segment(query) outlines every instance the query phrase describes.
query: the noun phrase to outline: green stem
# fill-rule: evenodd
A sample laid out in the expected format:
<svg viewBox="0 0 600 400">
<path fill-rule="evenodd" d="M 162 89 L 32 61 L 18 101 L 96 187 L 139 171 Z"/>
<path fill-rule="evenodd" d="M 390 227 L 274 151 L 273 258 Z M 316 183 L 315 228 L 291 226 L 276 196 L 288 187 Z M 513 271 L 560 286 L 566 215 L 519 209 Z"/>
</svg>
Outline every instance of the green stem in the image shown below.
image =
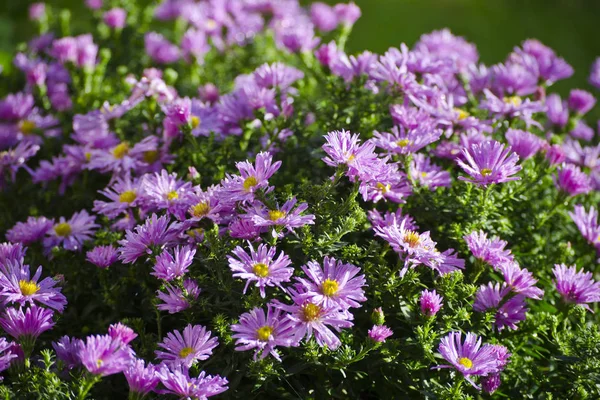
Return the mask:
<svg viewBox="0 0 600 400">
<path fill-rule="evenodd" d="M 94 376 L 89 376 L 85 378 L 85 384 L 81 387 L 80 388 L 77 400 L 84 400 L 91 389 L 95 384 L 101 380 L 101 377 L 96 375 L 92 375 Z"/>
</svg>

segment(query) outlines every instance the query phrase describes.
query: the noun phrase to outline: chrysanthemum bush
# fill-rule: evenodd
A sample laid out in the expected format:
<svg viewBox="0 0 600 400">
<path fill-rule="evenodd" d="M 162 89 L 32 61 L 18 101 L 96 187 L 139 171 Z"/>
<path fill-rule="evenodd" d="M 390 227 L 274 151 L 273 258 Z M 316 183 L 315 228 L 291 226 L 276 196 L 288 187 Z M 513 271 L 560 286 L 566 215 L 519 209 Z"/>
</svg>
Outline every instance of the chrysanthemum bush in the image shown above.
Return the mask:
<svg viewBox="0 0 600 400">
<path fill-rule="evenodd" d="M 564 100 L 550 89 L 553 83 L 574 74 L 568 62 L 537 40 L 526 40 L 496 66 L 481 65 L 475 45 L 444 30 L 425 35 L 411 48 L 403 44 L 380 55 L 369 52 L 348 56 L 343 49 L 360 11 L 354 4 L 300 6 L 296 0 L 168 0 L 161 3 L 87 0 L 88 14 L 81 17 L 37 3 L 29 11 L 41 34 L 17 49 L 13 72 L 0 80 L 5 95 L 0 102 L 0 228 L 6 239 L 0 246 L 0 344 L 1 396 L 8 399 L 227 398 L 451 399 L 498 398 L 600 398 L 600 341 L 599 320 L 600 283 L 596 278 L 600 233 L 597 208 L 600 186 L 600 148 L 598 136 L 586 115 L 595 105 L 594 89 L 600 86 L 600 59 L 593 65 L 587 89 L 573 89 Z M 92 32 L 76 31 L 82 20 L 91 20 Z"/>
</svg>

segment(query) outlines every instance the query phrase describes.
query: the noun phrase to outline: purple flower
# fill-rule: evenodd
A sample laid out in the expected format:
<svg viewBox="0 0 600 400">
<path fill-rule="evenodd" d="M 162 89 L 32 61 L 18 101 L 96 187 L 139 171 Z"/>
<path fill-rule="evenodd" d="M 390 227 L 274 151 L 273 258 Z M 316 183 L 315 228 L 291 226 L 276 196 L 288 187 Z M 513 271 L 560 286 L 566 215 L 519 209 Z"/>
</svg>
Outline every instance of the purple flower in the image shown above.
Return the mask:
<svg viewBox="0 0 600 400">
<path fill-rule="evenodd" d="M 576 265 L 568 267 L 564 264 L 556 264 L 553 270 L 555 278 L 555 285 L 557 290 L 565 302 L 579 304 L 591 312 L 593 310 L 585 303 L 600 302 L 600 282 L 593 281 L 591 272 L 584 272 L 584 270 L 577 271 Z"/>
<path fill-rule="evenodd" d="M 173 255 L 169 250 L 165 249 L 160 255 L 156 257 L 156 262 L 154 266 L 152 274 L 159 279 L 161 279 L 168 281 L 181 277 L 186 273 L 188 268 L 192 263 L 196 250 L 186 246 L 179 247 L 179 246 L 173 249 Z"/>
<path fill-rule="evenodd" d="M 351 264 L 346 264 L 341 261 L 334 258 L 325 256 L 323 260 L 323 269 L 318 262 L 310 261 L 305 265 L 301 267 L 308 278 L 297 277 L 297 280 L 304 288 L 303 298 L 309 299 L 314 304 L 326 307 L 338 307 L 342 309 L 347 309 L 353 307 L 361 307 L 360 303 L 367 300 L 364 294 L 363 286 L 366 286 L 365 275 L 359 275 L 361 269 Z"/>
<path fill-rule="evenodd" d="M 86 0 L 85 3 L 88 8 L 92 10 L 97 10 L 101 8 L 102 8 L 103 2 L 103 0 Z"/>
<path fill-rule="evenodd" d="M 238 217 L 232 220 L 228 227 L 230 236 L 234 238 L 249 240 L 253 240 L 257 238 L 260 234 L 262 229 L 254 225 L 252 221 L 247 219 Z"/>
<path fill-rule="evenodd" d="M 595 87 L 600 89 L 600 57 L 596 58 L 596 59 L 592 65 L 590 74 L 589 79 L 589 83 Z"/>
<path fill-rule="evenodd" d="M 393 335 L 393 331 L 385 325 L 374 325 L 368 332 L 368 337 L 375 342 L 380 343 L 385 342 L 387 338 Z"/>
<path fill-rule="evenodd" d="M 176 215 L 180 214 L 185 212 L 187 207 L 184 203 L 185 196 L 191 191 L 191 183 L 178 179 L 176 173 L 169 174 L 164 168 L 160 173 L 150 174 L 144 176 L 140 188 L 143 193 L 141 197 L 140 202 L 146 206 L 149 210 L 167 210 Z"/>
<path fill-rule="evenodd" d="M 197 378 L 190 378 L 188 369 L 181 365 L 169 366 L 162 364 L 159 371 L 155 372 L 165 389 L 155 391 L 160 394 L 170 394 L 175 395 L 182 399 L 205 399 L 221 393 L 227 390 L 227 379 L 217 376 L 206 375 L 203 370 Z"/>
<path fill-rule="evenodd" d="M 38 21 L 42 19 L 46 14 L 45 3 L 34 3 L 29 6 L 28 12 L 29 14 L 29 19 L 33 21 Z"/>
<path fill-rule="evenodd" d="M 575 126 L 569 133 L 570 136 L 574 138 L 586 141 L 590 141 L 594 137 L 595 133 L 593 129 L 582 120 L 578 120 Z"/>
<path fill-rule="evenodd" d="M 510 288 L 504 283 L 493 283 L 491 282 L 486 285 L 481 285 L 476 294 L 475 301 L 473 305 L 474 311 L 483 312 L 493 308 L 497 308 L 504 297 L 510 292 Z"/>
<path fill-rule="evenodd" d="M 451 187 L 451 180 L 450 173 L 444 170 L 440 167 L 432 163 L 428 157 L 420 153 L 418 153 L 413 155 L 410 165 L 410 175 L 413 181 L 417 182 L 421 185 L 430 189 L 430 190 L 434 190 L 438 187 Z"/>
<path fill-rule="evenodd" d="M 433 58 L 439 60 L 448 60 L 460 71 L 466 71 L 469 66 L 477 63 L 479 56 L 475 45 L 466 41 L 464 38 L 453 35 L 448 28 L 423 35 L 416 44 L 414 50 L 427 54 Z"/>
<path fill-rule="evenodd" d="M 236 341 L 236 351 L 244 351 L 255 349 L 254 359 L 263 359 L 270 354 L 280 362 L 281 358 L 275 348 L 278 346 L 284 347 L 297 346 L 297 339 L 293 324 L 291 320 L 285 317 L 281 310 L 268 304 L 266 316 L 263 309 L 259 308 L 255 308 L 248 312 L 241 315 L 239 319 L 239 323 L 231 325 L 231 330 L 236 333 L 232 336 Z"/>
<path fill-rule="evenodd" d="M 103 16 L 103 21 L 104 19 L 105 24 L 112 28 L 118 29 L 122 29 L 126 24 L 127 12 L 122 8 L 112 8 L 106 12 Z"/>
<path fill-rule="evenodd" d="M 359 174 L 362 169 L 369 166 L 373 161 L 377 159 L 377 155 L 374 152 L 375 144 L 369 141 L 361 145 L 358 134 L 352 134 L 347 130 L 329 132 L 325 137 L 327 143 L 322 146 L 323 149 L 328 156 L 321 159 L 328 165 L 334 167 L 342 165 L 347 165 L 349 169 L 347 175 L 352 179 Z"/>
<path fill-rule="evenodd" d="M 147 32 L 144 37 L 145 50 L 148 55 L 154 61 L 161 64 L 166 64 L 176 62 L 180 57 L 180 49 L 175 45 L 171 43 L 161 35 L 155 32 Z"/>
<path fill-rule="evenodd" d="M 39 307 L 33 304 L 23 312 L 23 308 L 6 308 L 3 314 L 0 318 L 0 326 L 11 336 L 20 341 L 33 341 L 44 332 L 53 328 L 54 324 L 52 320 L 54 312 L 50 309 Z"/>
<path fill-rule="evenodd" d="M 568 213 L 577 226 L 583 237 L 592 245 L 597 246 L 600 244 L 600 225 L 598 222 L 598 211 L 592 206 L 590 207 L 589 212 L 586 212 L 584 206 L 580 205 L 576 205 L 573 212 Z"/>
<path fill-rule="evenodd" d="M 481 378 L 481 385 L 484 392 L 491 394 L 497 390 L 501 383 L 500 376 L 499 372 L 495 374 L 490 374 Z"/>
<path fill-rule="evenodd" d="M 398 169 L 398 164 L 387 164 L 384 159 L 379 159 L 370 164 L 370 168 L 362 171 L 359 175 L 361 182 L 359 192 L 365 201 L 377 202 L 381 200 L 387 201 L 388 200 L 398 203 L 405 203 L 406 199 L 412 192 L 411 186 L 405 174 Z"/>
<path fill-rule="evenodd" d="M 474 232 L 464 237 L 470 250 L 474 257 L 489 264 L 495 268 L 497 268 L 504 263 L 513 261 L 514 257 L 511 255 L 511 251 L 505 249 L 507 242 L 502 240 L 497 237 L 490 239 L 487 238 L 487 234 L 482 231 Z"/>
<path fill-rule="evenodd" d="M 126 264 L 135 262 L 140 257 L 144 255 L 150 255 L 167 245 L 169 245 L 175 240 L 178 233 L 178 224 L 172 224 L 169 227 L 169 217 L 165 215 L 158 217 L 154 214 L 146 220 L 143 225 L 139 225 L 135 228 L 135 232 L 128 230 L 124 240 L 119 241 L 120 246 L 119 251 L 121 261 Z"/>
<path fill-rule="evenodd" d="M 438 140 L 442 134 L 442 130 L 438 129 L 432 129 L 428 125 L 415 129 L 406 129 L 402 126 L 394 126 L 389 133 L 385 132 L 381 133 L 376 131 L 374 133 L 374 143 L 379 147 L 388 151 L 389 154 L 400 154 L 404 155 L 414 153 L 426 146 Z"/>
<path fill-rule="evenodd" d="M 108 335 L 115 340 L 119 340 L 127 345 L 132 341 L 138 336 L 131 328 L 119 322 L 119 323 L 110 325 L 108 331 Z"/>
<path fill-rule="evenodd" d="M 7 341 L 4 337 L 0 337 L 0 372 L 1 372 L 9 368 L 11 365 L 12 360 L 19 357 L 14 347 L 16 344 L 12 342 Z M 0 381 L 4 378 L 0 377 Z"/>
<path fill-rule="evenodd" d="M 522 159 L 528 159 L 537 153 L 542 147 L 544 140 L 529 132 L 521 130 L 508 128 L 505 136 L 513 151 Z"/>
<path fill-rule="evenodd" d="M 591 110 L 594 106 L 596 102 L 595 97 L 590 93 L 586 91 L 578 89 L 575 89 L 570 92 L 568 100 L 568 105 L 570 109 L 578 114 L 582 115 L 586 113 Z"/>
<path fill-rule="evenodd" d="M 129 365 L 130 366 L 122 371 L 129 385 L 129 389 L 131 393 L 135 393 L 141 396 L 145 396 L 150 392 L 158 385 L 159 379 L 157 375 L 158 368 L 152 364 L 145 365 L 144 359 L 137 359 Z"/>
<path fill-rule="evenodd" d="M 86 260 L 100 268 L 104 269 L 115 263 L 118 259 L 118 251 L 114 246 L 110 245 L 104 246 L 97 246 L 92 249 L 86 253 Z"/>
<path fill-rule="evenodd" d="M 474 144 L 469 147 L 462 150 L 462 154 L 466 162 L 457 158 L 457 162 L 465 172 L 469 174 L 472 180 L 462 176 L 458 179 L 485 186 L 490 184 L 507 182 L 521 179 L 518 177 L 512 176 L 521 170 L 521 166 L 517 165 L 519 158 L 515 153 L 510 153 L 511 147 L 505 148 L 504 144 L 491 140 L 478 144 Z"/>
<path fill-rule="evenodd" d="M 246 283 L 243 294 L 245 293 L 250 283 L 256 281 L 255 286 L 259 288 L 261 297 L 265 298 L 265 286 L 277 286 L 284 290 L 280 283 L 289 282 L 294 270 L 293 267 L 289 267 L 291 261 L 287 255 L 281 252 L 275 260 L 276 247 L 269 247 L 263 244 L 260 244 L 256 252 L 249 241 L 250 254 L 246 253 L 242 247 L 238 246 L 233 250 L 233 254 L 237 257 L 237 259 L 232 256 L 228 256 L 229 266 L 233 273 L 233 277 L 238 278 L 245 279 Z"/>
<path fill-rule="evenodd" d="M 158 346 L 166 351 L 159 350 L 155 351 L 156 357 L 168 364 L 176 365 L 180 364 L 188 368 L 192 366 L 197 360 L 206 360 L 212 354 L 213 350 L 218 344 L 217 337 L 211 337 L 211 332 L 206 330 L 206 328 L 200 325 L 194 325 L 188 324 L 184 329 L 182 334 L 176 330 L 167 334 L 167 336 Z"/>
<path fill-rule="evenodd" d="M 157 297 L 164 302 L 157 305 L 158 310 L 167 311 L 171 314 L 177 313 L 190 307 L 192 301 L 196 300 L 200 292 L 200 289 L 194 280 L 188 279 L 183 282 L 183 289 L 170 285 L 166 285 L 166 292 L 160 292 L 159 290 Z"/>
<path fill-rule="evenodd" d="M 45 235 L 54 225 L 54 221 L 45 217 L 28 217 L 27 222 L 17 222 L 14 227 L 8 230 L 6 234 L 7 240 L 14 243 L 21 243 L 25 245 L 28 245 L 42 239 Z"/>
<path fill-rule="evenodd" d="M 88 371 L 94 375 L 106 376 L 122 372 L 130 366 L 135 357 L 132 349 L 120 339 L 115 339 L 108 335 L 93 335 L 87 337 L 85 343 L 79 353 L 80 358 L 83 365 Z"/>
<path fill-rule="evenodd" d="M 592 183 L 590 177 L 577 166 L 572 164 L 563 164 L 563 166 L 558 169 L 556 177 L 554 179 L 556 187 L 570 196 L 575 196 L 581 194 L 586 194 L 592 190 Z"/>
<path fill-rule="evenodd" d="M 521 269 L 516 262 L 507 262 L 500 265 L 498 268 L 503 274 L 505 282 L 514 293 L 518 293 L 530 298 L 540 300 L 544 294 L 543 290 L 534 286 L 538 281 L 533 276 L 533 274 L 526 269 Z"/>
<path fill-rule="evenodd" d="M 495 315 L 495 321 L 494 325 L 499 331 L 506 327 L 512 330 L 516 330 L 517 328 L 516 324 L 526 319 L 525 315 L 528 310 L 526 306 L 524 295 L 516 295 L 504 303 L 497 311 Z"/>
<path fill-rule="evenodd" d="M 210 51 L 211 47 L 208 42 L 206 33 L 202 30 L 190 28 L 186 31 L 181 40 L 181 49 L 187 62 L 189 60 L 192 55 L 196 62 L 202 63 L 204 55 Z"/>
<path fill-rule="evenodd" d="M 29 265 L 23 265 L 19 262 L 6 260 L 0 269 L 0 296 L 4 304 L 17 303 L 22 306 L 28 303 L 31 305 L 38 303 L 54 309 L 60 313 L 62 313 L 67 302 L 66 298 L 61 292 L 61 288 L 56 286 L 58 282 L 52 278 L 47 277 L 40 281 L 42 269 L 40 265 L 32 278 Z"/>
<path fill-rule="evenodd" d="M 293 229 L 306 225 L 310 225 L 314 224 L 315 216 L 311 214 L 305 215 L 299 215 L 308 208 L 308 203 L 301 203 L 294 209 L 297 201 L 294 196 L 292 199 L 288 200 L 280 207 L 278 206 L 274 209 L 269 209 L 261 203 L 257 202 L 253 208 L 248 208 L 247 213 L 245 217 L 251 220 L 256 226 L 263 227 L 273 226 L 274 227 L 280 227 L 289 231 L 293 231 Z"/>
<path fill-rule="evenodd" d="M 84 346 L 84 342 L 82 340 L 75 338 L 69 338 L 68 336 L 64 336 L 57 342 L 52 342 L 52 346 L 56 353 L 58 359 L 62 361 L 64 365 L 67 369 L 71 369 L 76 366 L 81 365 L 80 353 Z"/>
<path fill-rule="evenodd" d="M 324 3 L 316 2 L 311 5 L 310 10 L 310 16 L 313 23 L 320 31 L 325 32 L 329 32 L 335 29 L 338 25 L 338 16 L 334 10 L 334 8 Z"/>
<path fill-rule="evenodd" d="M 272 64 L 263 64 L 254 71 L 252 75 L 256 84 L 260 87 L 271 89 L 272 88 L 277 88 L 283 92 L 288 91 L 291 85 L 304 77 L 304 73 L 296 68 L 287 65 L 280 62 L 277 62 Z"/>
<path fill-rule="evenodd" d="M 462 340 L 462 332 L 451 332 L 441 340 L 439 351 L 446 361 L 453 365 L 445 365 L 436 368 L 455 368 L 464 376 L 467 381 L 477 388 L 480 389 L 472 380 L 471 376 L 487 376 L 487 375 L 501 372 L 506 364 L 506 359 L 509 355 L 504 347 L 487 344 L 482 345 L 482 339 L 473 333 L 467 333 L 464 342 Z"/>
<path fill-rule="evenodd" d="M 347 4 L 341 3 L 334 5 L 334 10 L 336 14 L 339 21 L 343 24 L 347 26 L 352 26 L 361 15 L 361 9 L 353 2 Z"/>
<path fill-rule="evenodd" d="M 267 152 L 260 152 L 256 157 L 255 166 L 248 161 L 236 163 L 236 167 L 240 172 L 240 176 L 234 176 L 224 181 L 222 196 L 226 196 L 229 201 L 250 201 L 254 200 L 254 193 L 261 189 L 269 191 L 268 180 L 281 166 L 281 161 L 277 161 L 273 163 L 271 154 Z"/>
<path fill-rule="evenodd" d="M 45 238 L 43 242 L 45 248 L 49 250 L 54 247 L 62 244 L 66 250 L 77 251 L 81 250 L 84 242 L 92 239 L 92 235 L 99 225 L 95 223 L 95 216 L 89 215 L 85 209 L 81 211 L 74 213 L 72 217 L 67 221 L 64 217 L 60 217 L 59 222 L 47 233 L 48 237 Z"/>
<path fill-rule="evenodd" d="M 566 101 L 561 101 L 559 94 L 552 93 L 546 98 L 547 116 L 550 122 L 555 125 L 561 128 L 565 127 L 568 121 L 569 117 L 569 113 Z"/>
<path fill-rule="evenodd" d="M 34 99 L 31 94 L 19 92 L 15 94 L 8 94 L 4 99 L 0 100 L 0 120 L 15 122 L 23 119 L 30 115 L 35 105 Z"/>
<path fill-rule="evenodd" d="M 140 195 L 140 182 L 136 179 L 132 179 L 128 176 L 123 177 L 125 178 L 117 177 L 112 185 L 99 192 L 111 201 L 95 200 L 93 211 L 111 218 L 115 218 L 120 214 L 128 211 L 140 205 L 139 193 Z"/>
<path fill-rule="evenodd" d="M 431 291 L 423 290 L 420 297 L 420 306 L 422 314 L 426 316 L 434 316 L 441 309 L 442 305 L 442 297 L 437 294 L 435 290 Z"/>
</svg>

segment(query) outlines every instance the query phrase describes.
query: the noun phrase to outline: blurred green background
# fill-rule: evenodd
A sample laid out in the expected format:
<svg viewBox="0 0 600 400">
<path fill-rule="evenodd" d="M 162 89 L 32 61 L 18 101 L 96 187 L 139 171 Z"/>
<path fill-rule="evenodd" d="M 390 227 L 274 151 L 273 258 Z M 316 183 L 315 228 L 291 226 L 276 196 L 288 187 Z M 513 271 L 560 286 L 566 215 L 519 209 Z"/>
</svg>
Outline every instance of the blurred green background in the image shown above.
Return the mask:
<svg viewBox="0 0 600 400">
<path fill-rule="evenodd" d="M 490 64 L 502 61 L 512 49 L 526 38 L 537 38 L 554 49 L 575 67 L 576 73 L 570 80 L 559 83 L 557 89 L 563 93 L 571 87 L 587 87 L 586 81 L 590 66 L 596 56 L 600 56 L 600 1 L 596 0 L 355 0 L 364 13 L 356 25 L 348 46 L 349 51 L 353 52 L 367 49 L 380 53 L 392 46 L 397 46 L 402 42 L 412 45 L 424 33 L 445 27 L 477 44 L 483 62 Z M 28 38 L 34 31 L 27 19 L 27 7 L 33 1 L 9 0 L 0 0 L 0 63 L 4 65 L 10 62 L 14 47 L 18 43 Z M 53 6 L 75 9 L 74 14 L 81 16 L 89 15 L 83 4 L 83 0 L 54 0 L 46 2 Z M 75 21 L 82 24 L 87 18 L 79 18 Z M 305 5 L 310 1 L 302 1 Z"/>
</svg>

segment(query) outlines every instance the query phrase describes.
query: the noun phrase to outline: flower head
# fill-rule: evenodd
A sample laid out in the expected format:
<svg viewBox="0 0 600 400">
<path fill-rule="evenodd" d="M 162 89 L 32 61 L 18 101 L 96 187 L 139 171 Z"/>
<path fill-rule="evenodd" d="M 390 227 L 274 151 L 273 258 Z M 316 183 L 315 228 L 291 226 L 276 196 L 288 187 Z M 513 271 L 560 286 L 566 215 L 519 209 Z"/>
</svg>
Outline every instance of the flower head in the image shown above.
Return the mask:
<svg viewBox="0 0 600 400">
<path fill-rule="evenodd" d="M 198 360 L 206 360 L 211 355 L 213 350 L 218 344 L 217 337 L 211 337 L 211 332 L 206 330 L 206 328 L 200 325 L 193 325 L 189 324 L 183 329 L 183 334 L 176 330 L 167 334 L 167 337 L 157 346 L 163 349 L 155 352 L 157 357 L 169 364 L 180 364 L 189 368 Z"/>
<path fill-rule="evenodd" d="M 510 250 L 505 250 L 507 242 L 495 237 L 488 239 L 486 233 L 482 231 L 477 232 L 475 231 L 470 234 L 465 236 L 464 238 L 470 250 L 474 257 L 489 264 L 497 269 L 502 264 L 508 262 L 512 262 L 514 258 L 512 255 Z"/>
<path fill-rule="evenodd" d="M 559 168 L 556 176 L 554 180 L 557 188 L 571 196 L 588 193 L 592 190 L 591 178 L 577 166 L 573 164 L 563 164 L 563 166 Z"/>
<path fill-rule="evenodd" d="M 578 304 L 591 311 L 591 308 L 586 304 L 600 301 L 600 282 L 593 281 L 591 272 L 584 272 L 584 270 L 577 271 L 576 265 L 568 267 L 563 264 L 556 264 L 553 270 L 555 278 L 554 282 L 557 290 L 562 297 L 564 301 L 571 303 Z"/>
<path fill-rule="evenodd" d="M 420 297 L 420 306 L 422 314 L 426 316 L 432 316 L 436 314 L 441 309 L 442 305 L 442 297 L 437 294 L 435 290 L 431 291 L 423 290 Z"/>
<path fill-rule="evenodd" d="M 393 335 L 393 331 L 388 327 L 384 325 L 374 325 L 368 332 L 368 337 L 372 340 L 378 343 L 385 342 L 387 338 Z"/>
<path fill-rule="evenodd" d="M 460 158 L 456 161 L 471 178 L 459 177 L 459 179 L 485 186 L 494 183 L 501 183 L 521 179 L 512 175 L 514 175 L 521 170 L 521 166 L 516 164 L 519 158 L 515 153 L 510 153 L 510 147 L 506 148 L 501 143 L 492 140 L 477 144 L 473 144 L 468 148 L 462 149 L 462 154 L 466 162 L 463 162 Z"/>
<path fill-rule="evenodd" d="M 149 218 L 147 218 L 143 225 L 138 225 L 134 231 L 128 230 L 124 240 L 118 241 L 121 246 L 119 249 L 120 257 L 123 263 L 133 263 L 140 257 L 144 255 L 149 255 L 165 246 L 174 242 L 177 236 L 179 226 L 175 224 L 169 225 L 169 217 L 165 215 L 158 217 L 155 213 Z"/>
<path fill-rule="evenodd" d="M 159 279 L 161 279 L 168 281 L 182 276 L 187 272 L 188 268 L 192 263 L 196 250 L 191 248 L 188 246 L 179 246 L 170 251 L 166 249 L 156 258 L 156 262 L 154 266 L 152 274 Z"/>
<path fill-rule="evenodd" d="M 64 365 L 67 369 L 71 369 L 76 366 L 81 365 L 80 353 L 84 346 L 84 342 L 82 340 L 75 338 L 71 338 L 67 336 L 64 336 L 56 342 L 52 342 L 52 346 L 56 353 L 58 359 L 62 361 Z"/>
<path fill-rule="evenodd" d="M 199 376 L 195 378 L 189 377 L 189 370 L 181 365 L 173 365 L 169 366 L 162 364 L 156 374 L 165 389 L 155 390 L 160 394 L 168 394 L 175 395 L 182 399 L 205 399 L 221 393 L 227 390 L 227 379 L 217 376 L 206 375 L 204 371 L 200 372 Z"/>
<path fill-rule="evenodd" d="M 194 280 L 188 279 L 183 282 L 183 289 L 170 285 L 166 285 L 166 292 L 158 292 L 157 297 L 164 303 L 157 304 L 157 309 L 167 311 L 171 314 L 177 313 L 190 307 L 192 302 L 197 299 L 201 290 Z"/>
<path fill-rule="evenodd" d="M 280 207 L 278 206 L 273 209 L 269 209 L 261 203 L 258 203 L 253 207 L 247 209 L 247 213 L 245 217 L 250 219 L 257 227 L 269 227 L 267 226 L 280 227 L 292 231 L 296 228 L 306 225 L 310 225 L 314 224 L 315 216 L 311 214 L 301 215 L 308 207 L 308 203 L 302 203 L 295 207 L 298 200 L 294 197 L 287 201 Z"/>
<path fill-rule="evenodd" d="M 89 335 L 79 353 L 80 358 L 83 365 L 89 372 L 95 375 L 106 376 L 121 372 L 128 368 L 134 359 L 134 354 L 132 349 L 120 339 L 116 339 L 108 335 Z"/>
<path fill-rule="evenodd" d="M 49 236 L 44 239 L 44 247 L 48 250 L 58 245 L 62 244 L 65 249 L 73 251 L 81 251 L 84 242 L 90 240 L 94 231 L 100 226 L 95 223 L 95 217 L 88 214 L 86 210 L 74 213 L 72 217 L 67 221 L 64 217 L 60 217 L 58 223 L 46 234 Z"/>
<path fill-rule="evenodd" d="M 129 385 L 129 391 L 143 396 L 147 394 L 151 391 L 158 385 L 159 379 L 157 375 L 158 368 L 152 364 L 148 363 L 146 366 L 143 359 L 137 359 L 130 364 L 129 367 L 123 370 L 124 375 Z"/>
<path fill-rule="evenodd" d="M 18 340 L 34 340 L 44 332 L 51 329 L 54 325 L 52 319 L 54 314 L 52 310 L 45 308 L 39 307 L 33 303 L 23 313 L 23 308 L 6 308 L 0 319 L 0 326 L 11 336 Z"/>
<path fill-rule="evenodd" d="M 584 114 L 591 110 L 594 106 L 596 102 L 595 97 L 590 93 L 586 91 L 578 89 L 575 89 L 570 92 L 568 100 L 568 105 L 571 110 L 579 114 Z"/>
<path fill-rule="evenodd" d="M 42 239 L 46 234 L 54 226 L 54 221 L 45 217 L 28 217 L 27 222 L 19 222 L 12 228 L 7 231 L 6 236 L 7 240 L 13 243 L 21 243 L 25 245 L 28 245 Z"/>
<path fill-rule="evenodd" d="M 544 140 L 529 132 L 516 129 L 509 129 L 506 133 L 506 138 L 512 149 L 521 159 L 526 159 L 531 157 L 537 153 L 542 147 Z"/>
</svg>

